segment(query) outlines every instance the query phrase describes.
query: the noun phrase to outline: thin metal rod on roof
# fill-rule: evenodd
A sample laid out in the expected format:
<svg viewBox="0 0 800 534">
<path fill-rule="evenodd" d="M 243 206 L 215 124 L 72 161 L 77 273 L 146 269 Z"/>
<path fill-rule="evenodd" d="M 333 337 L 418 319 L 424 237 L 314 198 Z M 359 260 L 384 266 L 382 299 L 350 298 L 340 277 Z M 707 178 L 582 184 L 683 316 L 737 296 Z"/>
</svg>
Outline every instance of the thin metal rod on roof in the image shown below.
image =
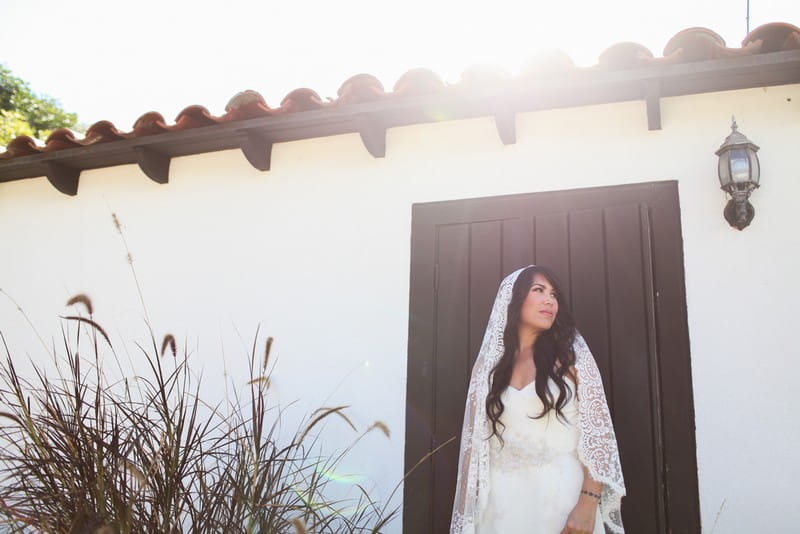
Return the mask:
<svg viewBox="0 0 800 534">
<path fill-rule="evenodd" d="M 749 35 L 750 31 L 750 0 L 746 0 L 746 35 Z"/>
</svg>

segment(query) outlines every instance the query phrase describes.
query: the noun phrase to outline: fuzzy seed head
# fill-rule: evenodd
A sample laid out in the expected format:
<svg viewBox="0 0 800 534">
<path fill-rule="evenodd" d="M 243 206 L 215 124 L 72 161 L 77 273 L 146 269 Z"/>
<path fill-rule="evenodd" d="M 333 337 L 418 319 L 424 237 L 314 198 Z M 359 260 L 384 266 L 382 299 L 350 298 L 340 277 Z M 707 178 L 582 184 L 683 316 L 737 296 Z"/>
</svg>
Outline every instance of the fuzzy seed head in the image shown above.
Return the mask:
<svg viewBox="0 0 800 534">
<path fill-rule="evenodd" d="M 112 212 L 112 218 L 114 226 L 119 233 L 122 233 L 121 224 L 116 214 Z"/>
<path fill-rule="evenodd" d="M 307 534 L 307 531 L 305 523 L 299 518 L 295 518 L 292 522 L 293 525 L 297 534 Z"/>
<path fill-rule="evenodd" d="M 175 358 L 177 353 L 176 348 L 176 342 L 174 336 L 171 334 L 166 334 L 162 342 L 161 353 L 161 357 L 163 357 L 165 353 L 168 347 Z"/>
<path fill-rule="evenodd" d="M 79 303 L 83 305 L 86 309 L 87 313 L 91 316 L 93 313 L 93 306 L 91 301 L 87 295 L 82 293 L 76 295 L 72 297 L 67 301 L 66 306 L 71 306 Z"/>
<path fill-rule="evenodd" d="M 270 337 L 267 338 L 266 343 L 263 364 L 263 368 L 266 369 L 268 364 L 269 358 L 270 353 L 272 344 L 273 344 L 274 338 L 270 336 Z"/>
<path fill-rule="evenodd" d="M 368 428 L 367 432 L 372 431 L 370 430 L 376 429 L 380 430 L 388 439 L 391 435 L 389 427 L 383 421 L 376 421 Z"/>
</svg>

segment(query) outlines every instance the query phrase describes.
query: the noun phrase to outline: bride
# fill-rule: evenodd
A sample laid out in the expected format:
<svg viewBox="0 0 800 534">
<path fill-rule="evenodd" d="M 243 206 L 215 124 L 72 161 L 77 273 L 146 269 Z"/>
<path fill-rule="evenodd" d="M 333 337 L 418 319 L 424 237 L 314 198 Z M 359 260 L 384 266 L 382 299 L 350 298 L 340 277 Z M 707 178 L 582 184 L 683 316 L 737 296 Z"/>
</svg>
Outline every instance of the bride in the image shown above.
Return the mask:
<svg viewBox="0 0 800 534">
<path fill-rule="evenodd" d="M 530 266 L 510 274 L 501 283 L 477 360 L 473 368 L 466 404 L 460 454 L 458 477 L 450 534 L 528 533 L 533 534 L 603 534 L 605 524 L 612 533 L 624 533 L 619 505 L 625 491 L 616 440 L 598 369 L 586 343 L 577 331 L 559 291 L 557 279 L 550 270 L 540 266 Z"/>
</svg>

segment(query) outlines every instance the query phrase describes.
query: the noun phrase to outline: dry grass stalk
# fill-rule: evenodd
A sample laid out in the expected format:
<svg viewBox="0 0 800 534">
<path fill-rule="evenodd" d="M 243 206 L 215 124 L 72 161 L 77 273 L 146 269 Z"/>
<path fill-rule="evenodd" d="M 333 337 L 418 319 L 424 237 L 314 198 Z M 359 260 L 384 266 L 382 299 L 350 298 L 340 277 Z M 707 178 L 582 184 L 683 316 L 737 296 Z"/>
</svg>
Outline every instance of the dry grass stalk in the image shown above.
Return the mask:
<svg viewBox="0 0 800 534">
<path fill-rule="evenodd" d="M 90 325 L 94 329 L 99 332 L 106 341 L 111 348 L 112 344 L 108 335 L 105 331 L 99 324 L 94 321 L 90 319 L 78 316 L 61 316 L 62 319 L 76 321 Z"/>
<path fill-rule="evenodd" d="M 310 430 L 322 421 L 331 415 L 337 415 L 344 419 L 353 430 L 358 431 L 352 422 L 342 411 L 350 407 L 349 405 L 343 405 L 345 406 L 319 408 L 312 413 L 312 419 L 307 426 L 301 435 L 299 441 L 302 442 Z"/>
</svg>

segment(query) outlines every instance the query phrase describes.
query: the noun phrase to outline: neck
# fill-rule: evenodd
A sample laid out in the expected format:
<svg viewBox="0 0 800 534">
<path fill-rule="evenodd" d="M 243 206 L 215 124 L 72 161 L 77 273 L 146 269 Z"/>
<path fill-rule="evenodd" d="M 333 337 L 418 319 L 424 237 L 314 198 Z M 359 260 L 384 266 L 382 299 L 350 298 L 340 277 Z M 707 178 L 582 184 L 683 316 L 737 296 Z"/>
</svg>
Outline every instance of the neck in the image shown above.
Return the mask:
<svg viewBox="0 0 800 534">
<path fill-rule="evenodd" d="M 532 329 L 524 328 L 520 328 L 518 332 L 519 346 L 520 353 L 528 352 L 532 353 L 534 345 L 539 334 L 540 333 Z"/>
</svg>

